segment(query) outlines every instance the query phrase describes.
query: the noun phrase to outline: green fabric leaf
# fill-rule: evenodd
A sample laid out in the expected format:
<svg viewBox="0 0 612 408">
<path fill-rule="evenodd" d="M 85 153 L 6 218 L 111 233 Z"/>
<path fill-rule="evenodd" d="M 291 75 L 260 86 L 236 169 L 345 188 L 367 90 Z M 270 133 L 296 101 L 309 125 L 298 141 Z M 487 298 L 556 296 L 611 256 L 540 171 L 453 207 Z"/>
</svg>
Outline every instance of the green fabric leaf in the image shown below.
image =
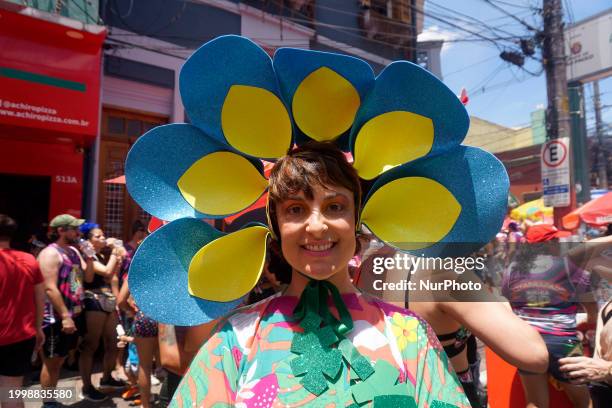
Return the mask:
<svg viewBox="0 0 612 408">
<path fill-rule="evenodd" d="M 410 396 L 407 389 L 406 384 L 402 383 L 396 384 L 399 377 L 399 371 L 388 362 L 383 360 L 379 360 L 374 369 L 374 373 L 365 380 L 356 384 L 351 387 L 353 395 L 355 401 L 360 404 L 365 402 L 374 400 L 375 397 L 388 395 L 405 396 Z"/>
<path fill-rule="evenodd" d="M 414 398 L 410 396 L 398 395 L 384 395 L 380 396 L 376 396 L 373 401 L 373 408 L 396 408 L 400 407 L 405 408 L 417 408 L 417 404 Z"/>
<path fill-rule="evenodd" d="M 434 400 L 436 401 L 433 401 L 430 407 L 431 408 L 458 408 L 457 406 L 449 403 L 443 402 L 438 400 Z"/>
</svg>

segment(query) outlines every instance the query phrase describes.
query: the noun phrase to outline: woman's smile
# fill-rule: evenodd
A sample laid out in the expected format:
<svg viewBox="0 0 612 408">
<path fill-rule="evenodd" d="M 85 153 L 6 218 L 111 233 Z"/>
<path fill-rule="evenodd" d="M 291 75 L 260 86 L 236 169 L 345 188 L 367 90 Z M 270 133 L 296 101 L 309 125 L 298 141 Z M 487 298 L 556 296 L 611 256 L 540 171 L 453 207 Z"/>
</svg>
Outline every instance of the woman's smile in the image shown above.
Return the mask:
<svg viewBox="0 0 612 408">
<path fill-rule="evenodd" d="M 336 246 L 336 242 L 330 240 L 325 241 L 313 242 L 302 245 L 301 246 L 304 251 L 306 255 L 320 257 L 324 257 L 330 255 L 332 251 Z"/>
</svg>

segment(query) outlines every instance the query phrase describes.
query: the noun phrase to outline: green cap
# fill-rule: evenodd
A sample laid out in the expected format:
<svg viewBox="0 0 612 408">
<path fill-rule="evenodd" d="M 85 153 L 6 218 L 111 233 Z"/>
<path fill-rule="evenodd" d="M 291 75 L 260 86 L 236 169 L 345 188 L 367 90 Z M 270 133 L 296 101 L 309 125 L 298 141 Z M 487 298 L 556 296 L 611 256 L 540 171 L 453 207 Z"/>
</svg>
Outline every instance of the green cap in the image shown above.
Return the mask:
<svg viewBox="0 0 612 408">
<path fill-rule="evenodd" d="M 83 219 L 79 219 L 71 215 L 67 214 L 62 214 L 57 216 L 52 219 L 49 225 L 54 228 L 61 227 L 78 227 L 86 221 Z"/>
</svg>

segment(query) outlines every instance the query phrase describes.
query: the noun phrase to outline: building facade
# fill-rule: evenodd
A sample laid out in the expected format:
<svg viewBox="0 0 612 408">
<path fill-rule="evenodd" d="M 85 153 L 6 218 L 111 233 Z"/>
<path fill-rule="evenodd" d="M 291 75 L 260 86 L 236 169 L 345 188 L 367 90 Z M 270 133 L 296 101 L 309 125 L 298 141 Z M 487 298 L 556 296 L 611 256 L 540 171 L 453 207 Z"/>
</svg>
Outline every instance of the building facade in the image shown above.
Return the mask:
<svg viewBox="0 0 612 408">
<path fill-rule="evenodd" d="M 272 56 L 278 47 L 294 47 L 343 53 L 365 59 L 377 73 L 393 60 L 406 59 L 416 61 L 440 77 L 440 42 L 430 41 L 417 46 L 416 39 L 423 26 L 423 0 L 197 0 L 98 0 L 0 0 L 0 151 L 4 157 L 0 164 L 0 212 L 12 214 L 23 226 L 23 238 L 58 213 L 68 212 L 100 223 L 108 235 L 128 239 L 133 221 L 150 218 L 128 197 L 123 176 L 126 155 L 133 143 L 148 130 L 161 124 L 187 121 L 178 87 L 179 71 L 186 58 L 202 44 L 220 35 L 237 34 L 249 37 L 260 45 Z"/>
<path fill-rule="evenodd" d="M 17 246 L 22 247 L 31 234 L 41 229 L 42 225 L 56 214 L 66 212 L 78 216 L 82 215 L 87 164 L 86 151 L 94 144 L 98 133 L 99 117 L 100 74 L 102 47 L 106 32 L 105 27 L 95 24 L 86 11 L 76 15 L 58 12 L 51 13 L 26 6 L 24 2 L 0 1 L 0 212 L 14 217 L 19 225 Z M 40 2 L 47 8 L 50 2 Z"/>
<path fill-rule="evenodd" d="M 131 200 L 123 183 L 107 182 L 123 175 L 125 157 L 130 147 L 142 133 L 158 124 L 189 121 L 182 105 L 178 88 L 178 77 L 182 63 L 198 47 L 207 41 L 224 34 L 240 34 L 250 38 L 261 46 L 272 56 L 278 47 L 294 47 L 343 53 L 365 59 L 377 72 L 393 60 L 415 58 L 412 36 L 422 32 L 422 14 L 411 15 L 412 7 L 423 7 L 423 1 L 400 0 L 396 1 L 280 0 L 192 0 L 136 0 L 128 2 L 104 1 L 100 3 L 100 15 L 109 29 L 105 47 L 101 100 L 102 106 L 101 129 L 96 158 L 91 171 L 97 181 L 92 191 L 88 215 L 102 224 L 108 235 L 128 237 L 131 225 L 135 219 L 147 220 L 148 216 Z M 427 43 L 420 55 L 422 65 L 439 69 L 439 51 L 442 43 Z"/>
</svg>

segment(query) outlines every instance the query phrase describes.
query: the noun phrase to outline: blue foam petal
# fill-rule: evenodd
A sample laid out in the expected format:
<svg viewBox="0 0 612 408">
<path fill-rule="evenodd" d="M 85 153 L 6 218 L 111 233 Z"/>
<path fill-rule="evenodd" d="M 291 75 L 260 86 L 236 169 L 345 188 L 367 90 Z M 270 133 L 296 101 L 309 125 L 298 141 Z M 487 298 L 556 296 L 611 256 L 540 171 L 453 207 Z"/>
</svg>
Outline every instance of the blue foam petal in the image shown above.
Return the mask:
<svg viewBox="0 0 612 408">
<path fill-rule="evenodd" d="M 131 264 L 128 277 L 129 287 L 138 307 L 148 316 L 157 321 L 173 325 L 192 326 L 208 322 L 226 314 L 242 302 L 241 298 L 231 302 L 216 302 L 204 300 L 190 295 L 188 291 L 188 273 L 189 263 L 198 250 L 208 243 L 224 234 L 202 221 L 196 219 L 182 218 L 161 227 L 143 241 L 136 252 Z"/>
<path fill-rule="evenodd" d="M 172 124 L 154 128 L 138 139 L 129 151 L 126 161 L 125 171 L 127 188 L 131 196 L 144 210 L 158 218 L 169 221 L 184 217 L 194 217 L 199 218 L 210 217 L 195 210 L 182 196 L 177 186 L 177 181 L 192 164 L 205 155 L 222 150 L 229 150 L 225 146 L 209 138 L 196 127 L 186 124 Z"/>
<path fill-rule="evenodd" d="M 432 74 L 418 65 L 405 61 L 398 61 L 390 64 L 379 74 L 371 91 L 362 103 L 355 120 L 350 136 L 351 153 L 354 153 L 355 138 L 363 125 L 371 119 L 381 114 L 393 111 L 405 111 L 414 113 L 432 119 L 434 128 L 434 140 L 432 148 L 429 154 L 434 155 L 448 150 L 460 144 L 466 136 L 469 126 L 469 117 L 465 108 L 455 94 L 443 83 Z"/>
<path fill-rule="evenodd" d="M 302 81 L 313 72 L 322 67 L 326 67 L 334 71 L 346 79 L 355 87 L 362 101 L 375 82 L 374 72 L 368 63 L 360 59 L 350 56 L 325 52 L 290 48 L 279 48 L 274 55 L 273 65 L 279 82 L 281 93 L 286 105 L 290 107 L 296 90 Z M 297 145 L 310 140 L 294 123 Z M 339 137 L 336 141 L 344 150 L 348 150 L 348 130 L 345 135 Z M 292 115 L 292 108 L 288 110 Z"/>
<path fill-rule="evenodd" d="M 190 56 L 181 69 L 179 83 L 182 100 L 192 123 L 200 128 L 208 135 L 218 141 L 229 145 L 224 135 L 221 124 L 221 115 L 223 104 L 231 86 L 236 84 L 264 88 L 281 98 L 271 59 L 265 51 L 252 41 L 244 37 L 233 35 L 225 35 L 217 38 L 206 43 Z"/>
<path fill-rule="evenodd" d="M 194 162 L 211 153 L 219 151 L 229 151 L 240 154 L 234 150 L 208 137 L 194 126 L 186 124 L 172 124 L 154 128 L 138 139 L 129 151 L 126 161 L 126 182 L 128 190 L 133 199 L 147 212 L 163 220 L 170 221 L 184 217 L 207 218 L 222 218 L 228 215 L 217 216 L 201 213 L 192 207 L 183 197 L 178 188 L 177 183 L 179 179 Z M 263 175 L 263 165 L 261 161 L 256 159 L 248 159 L 259 171 Z"/>
<path fill-rule="evenodd" d="M 461 212 L 457 221 L 449 233 L 439 242 L 425 249 L 416 251 L 405 251 L 416 255 L 436 257 L 453 256 L 465 256 L 477 250 L 494 238 L 501 227 L 507 211 L 507 200 L 509 188 L 509 179 L 503 164 L 493 155 L 479 148 L 464 146 L 460 146 L 444 154 L 433 157 L 426 157 L 395 168 L 383 174 L 372 187 L 366 200 L 377 190 L 385 184 L 399 178 L 416 176 L 432 179 L 445 186 L 454 196 L 461 205 Z M 432 219 L 432 223 L 437 221 Z"/>
</svg>

